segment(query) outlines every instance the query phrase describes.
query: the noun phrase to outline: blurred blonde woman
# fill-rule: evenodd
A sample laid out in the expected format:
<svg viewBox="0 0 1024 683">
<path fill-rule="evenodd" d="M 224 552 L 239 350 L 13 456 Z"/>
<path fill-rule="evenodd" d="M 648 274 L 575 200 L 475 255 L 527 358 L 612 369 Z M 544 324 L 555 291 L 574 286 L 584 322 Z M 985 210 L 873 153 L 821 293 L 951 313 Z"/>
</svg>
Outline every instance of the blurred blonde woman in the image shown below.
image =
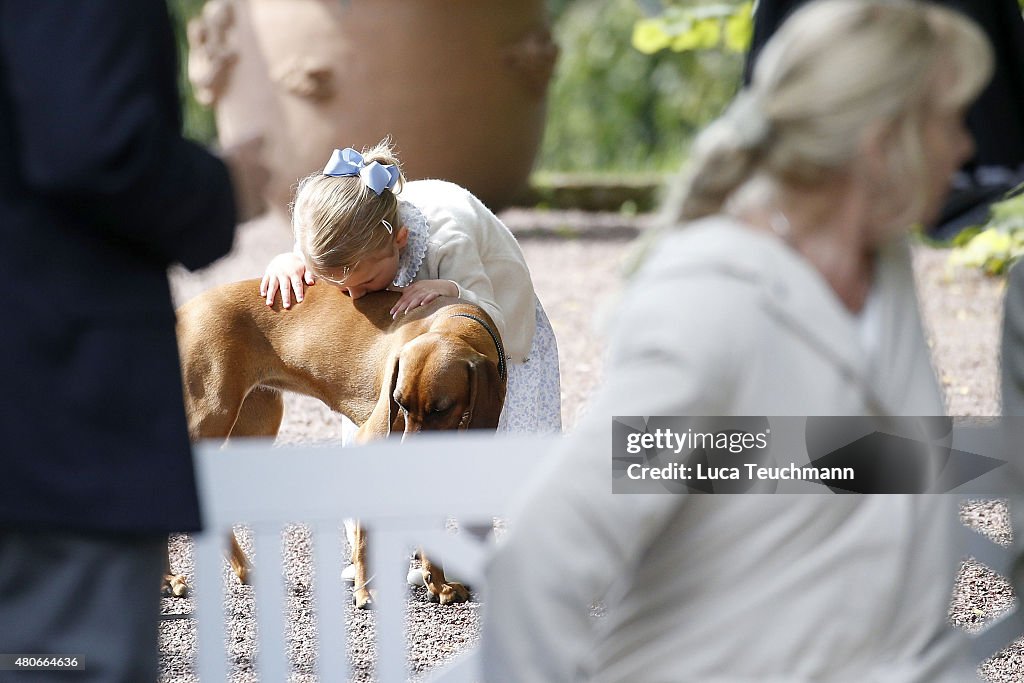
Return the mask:
<svg viewBox="0 0 1024 683">
<path fill-rule="evenodd" d="M 954 11 L 915 1 L 823 0 L 799 9 L 770 41 L 757 64 L 752 83 L 697 141 L 687 180 L 667 210 L 672 228 L 650 248 L 614 319 L 606 381 L 576 434 L 562 445 L 552 466 L 531 488 L 490 564 L 483 653 L 489 681 L 691 681 L 705 683 L 844 681 L 964 682 L 975 678 L 946 619 L 958 557 L 951 539 L 956 502 L 939 496 L 811 495 L 612 495 L 612 416 L 943 415 L 944 408 L 922 331 L 906 241 L 909 227 L 934 221 L 952 174 L 973 149 L 963 115 L 992 73 L 992 52 L 978 28 Z M 593 624 L 589 607 L 600 599 L 608 607 L 604 618 Z"/>
</svg>

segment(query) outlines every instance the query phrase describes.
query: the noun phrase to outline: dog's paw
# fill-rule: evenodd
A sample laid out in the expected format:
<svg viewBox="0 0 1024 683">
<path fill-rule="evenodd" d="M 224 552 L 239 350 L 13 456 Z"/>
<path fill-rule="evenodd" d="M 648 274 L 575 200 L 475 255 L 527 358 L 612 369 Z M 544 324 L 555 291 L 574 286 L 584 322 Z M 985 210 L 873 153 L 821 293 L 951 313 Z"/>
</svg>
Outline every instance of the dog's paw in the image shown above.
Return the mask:
<svg viewBox="0 0 1024 683">
<path fill-rule="evenodd" d="M 468 588 L 461 583 L 452 581 L 439 584 L 429 582 L 426 583 L 428 598 L 431 602 L 436 602 L 442 605 L 454 604 L 468 602 L 470 598 L 470 593 Z"/>
<path fill-rule="evenodd" d="M 372 609 L 375 599 L 373 591 L 363 588 L 353 592 L 353 602 L 356 609 Z"/>
<path fill-rule="evenodd" d="M 161 591 L 162 596 L 167 597 L 187 597 L 189 590 L 187 580 L 187 576 L 183 575 L 171 575 L 169 574 L 164 576 Z"/>
<path fill-rule="evenodd" d="M 442 566 L 431 561 L 420 552 L 421 565 L 420 569 L 423 583 L 426 587 L 428 600 L 444 605 L 468 602 L 470 598 L 469 589 L 461 583 L 450 579 L 446 576 Z"/>
</svg>

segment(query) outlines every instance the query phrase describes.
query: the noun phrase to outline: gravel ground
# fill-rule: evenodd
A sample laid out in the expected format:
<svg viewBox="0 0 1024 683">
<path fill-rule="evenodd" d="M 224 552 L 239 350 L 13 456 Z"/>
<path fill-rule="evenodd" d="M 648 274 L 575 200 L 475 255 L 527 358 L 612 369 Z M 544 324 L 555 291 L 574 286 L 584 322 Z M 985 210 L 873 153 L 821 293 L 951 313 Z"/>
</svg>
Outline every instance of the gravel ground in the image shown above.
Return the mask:
<svg viewBox="0 0 1024 683">
<path fill-rule="evenodd" d="M 510 210 L 501 215 L 519 237 L 534 277 L 535 285 L 558 337 L 562 378 L 563 424 L 571 430 L 600 379 L 604 346 L 600 326 L 622 283 L 618 273 L 636 231 L 647 219 L 604 214 Z M 1002 282 L 970 273 L 951 273 L 945 266 L 946 253 L 919 246 L 915 251 L 915 264 L 932 351 L 951 415 L 998 416 L 997 358 Z M 409 660 L 414 680 L 437 664 L 448 660 L 477 637 L 480 605 L 475 603 L 442 608 L 427 602 L 420 591 L 410 590 L 407 606 Z M 284 532 L 284 551 L 289 631 L 287 649 L 293 665 L 292 683 L 314 682 L 314 628 L 308 531 L 298 525 Z M 270 257 L 291 247 L 287 229 L 267 219 L 243 225 L 233 253 L 200 273 L 171 272 L 175 299 L 179 304 L 215 284 L 259 276 Z M 962 566 L 951 601 L 950 621 L 970 631 L 1010 606 L 1014 598 L 1008 582 L 969 558 Z M 252 590 L 235 582 L 224 569 L 228 587 L 228 646 L 234 669 L 231 681 L 256 681 L 252 666 L 255 638 Z M 341 430 L 339 417 L 311 398 L 288 396 L 279 443 L 339 442 Z M 169 619 L 161 624 L 161 682 L 185 683 L 197 680 L 190 670 L 194 651 L 194 624 L 186 619 Z M 356 682 L 373 679 L 373 612 L 360 612 L 348 607 L 349 653 Z M 1011 537 L 1005 504 L 981 500 L 963 507 L 963 521 L 1004 545 Z M 992 682 L 1024 681 L 1024 643 L 1019 642 L 982 666 L 983 677 Z M 189 538 L 179 535 L 170 540 L 173 567 L 187 574 L 192 570 Z M 190 613 L 192 599 L 163 599 L 164 614 Z"/>
</svg>

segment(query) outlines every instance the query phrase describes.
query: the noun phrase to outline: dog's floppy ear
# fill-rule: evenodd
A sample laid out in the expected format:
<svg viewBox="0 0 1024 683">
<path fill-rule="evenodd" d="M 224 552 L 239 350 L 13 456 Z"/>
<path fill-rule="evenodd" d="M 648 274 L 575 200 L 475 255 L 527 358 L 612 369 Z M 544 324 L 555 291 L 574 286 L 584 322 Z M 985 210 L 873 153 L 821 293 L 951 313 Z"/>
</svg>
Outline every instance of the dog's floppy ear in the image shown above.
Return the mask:
<svg viewBox="0 0 1024 683">
<path fill-rule="evenodd" d="M 397 387 L 400 365 L 400 354 L 395 357 L 393 366 L 390 372 L 390 379 L 387 383 L 388 419 L 387 432 L 384 436 L 389 436 L 393 433 L 400 434 L 404 433 L 405 429 L 405 419 L 404 414 L 400 406 L 394 399 L 394 394 Z"/>
<path fill-rule="evenodd" d="M 496 429 L 504 402 L 506 390 L 505 382 L 499 378 L 497 365 L 485 357 L 468 361 L 469 381 L 470 386 L 469 417 L 467 424 L 464 428 L 473 429 Z"/>
</svg>

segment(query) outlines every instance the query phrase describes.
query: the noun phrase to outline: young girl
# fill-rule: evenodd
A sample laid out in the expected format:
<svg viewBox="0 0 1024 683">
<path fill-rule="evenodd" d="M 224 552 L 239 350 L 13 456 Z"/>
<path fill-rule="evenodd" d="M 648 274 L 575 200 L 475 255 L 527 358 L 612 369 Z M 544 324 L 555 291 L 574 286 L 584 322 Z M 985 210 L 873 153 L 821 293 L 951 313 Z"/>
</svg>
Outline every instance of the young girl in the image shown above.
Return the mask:
<svg viewBox="0 0 1024 683">
<path fill-rule="evenodd" d="M 301 303 L 305 286 L 322 279 L 345 290 L 353 298 L 388 288 L 401 289 L 402 296 L 391 311 L 394 317 L 443 296 L 457 297 L 482 307 L 497 325 L 510 363 L 505 404 L 498 426 L 498 432 L 557 432 L 561 431 L 559 366 L 555 335 L 533 288 L 531 277 L 520 247 L 509 229 L 469 191 L 455 184 L 437 180 L 405 181 L 387 140 L 361 154 L 350 148 L 336 150 L 322 173 L 311 174 L 299 183 L 292 211 L 295 250 L 275 257 L 269 264 L 259 287 L 269 306 L 280 292 L 284 307 L 290 307 L 292 294 Z"/>
</svg>

